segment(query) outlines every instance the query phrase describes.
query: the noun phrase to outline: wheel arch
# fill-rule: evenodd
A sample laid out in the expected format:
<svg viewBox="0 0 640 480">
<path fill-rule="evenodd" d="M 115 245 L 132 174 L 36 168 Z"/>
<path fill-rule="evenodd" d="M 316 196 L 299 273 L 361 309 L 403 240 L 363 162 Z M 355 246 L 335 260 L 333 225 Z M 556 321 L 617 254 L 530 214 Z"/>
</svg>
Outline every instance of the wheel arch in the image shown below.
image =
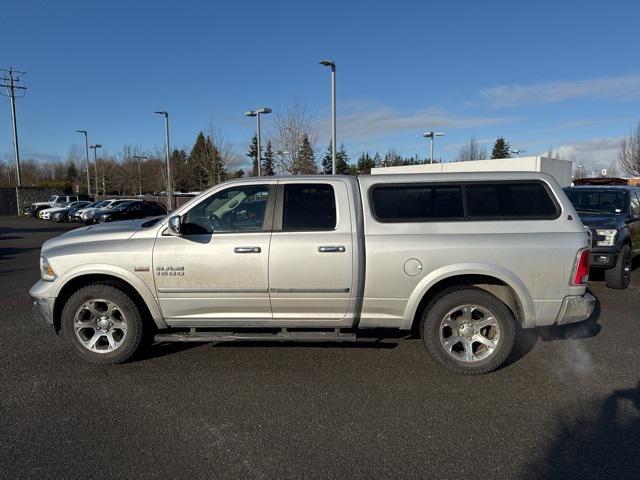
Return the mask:
<svg viewBox="0 0 640 480">
<path fill-rule="evenodd" d="M 490 293 L 499 299 L 508 307 L 522 327 L 535 326 L 535 313 L 531 296 L 526 288 L 516 275 L 509 271 L 500 267 L 479 265 L 458 268 L 454 265 L 433 272 L 422 280 L 416 287 L 410 297 L 405 310 L 401 329 L 412 329 L 416 324 L 428 305 L 444 291 L 456 287 L 474 286 Z"/>
<path fill-rule="evenodd" d="M 136 282 L 119 275 L 112 272 L 96 271 L 84 271 L 68 277 L 58 292 L 54 304 L 53 313 L 54 329 L 59 334 L 61 327 L 61 317 L 64 306 L 69 297 L 80 288 L 92 284 L 99 283 L 111 285 L 123 291 L 130 296 L 138 308 L 143 318 L 143 321 L 149 322 L 159 329 L 167 328 L 157 303 L 155 299 L 147 287 L 143 285 L 136 285 Z"/>
</svg>

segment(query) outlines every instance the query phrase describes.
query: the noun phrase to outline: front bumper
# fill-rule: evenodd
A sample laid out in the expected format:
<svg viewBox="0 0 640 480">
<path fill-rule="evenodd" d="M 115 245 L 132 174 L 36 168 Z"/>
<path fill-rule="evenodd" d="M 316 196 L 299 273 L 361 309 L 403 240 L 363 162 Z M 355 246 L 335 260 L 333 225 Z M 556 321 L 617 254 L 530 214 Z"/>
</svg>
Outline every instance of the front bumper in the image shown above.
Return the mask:
<svg viewBox="0 0 640 480">
<path fill-rule="evenodd" d="M 45 325 L 51 326 L 54 324 L 53 311 L 54 303 L 56 298 L 38 297 L 32 297 L 32 312 L 33 316 L 38 323 Z"/>
<path fill-rule="evenodd" d="M 591 315 L 595 307 L 596 298 L 590 293 L 586 293 L 581 296 L 569 296 L 564 298 L 561 308 L 556 321 L 556 325 L 563 325 L 582 321 L 588 319 Z"/>
<path fill-rule="evenodd" d="M 37 322 L 44 325 L 52 326 L 54 323 L 54 316 L 53 314 L 55 301 L 55 297 L 47 296 L 47 291 L 50 286 L 51 282 L 46 282 L 40 280 L 30 289 L 29 293 L 32 299 L 32 315 Z"/>
</svg>

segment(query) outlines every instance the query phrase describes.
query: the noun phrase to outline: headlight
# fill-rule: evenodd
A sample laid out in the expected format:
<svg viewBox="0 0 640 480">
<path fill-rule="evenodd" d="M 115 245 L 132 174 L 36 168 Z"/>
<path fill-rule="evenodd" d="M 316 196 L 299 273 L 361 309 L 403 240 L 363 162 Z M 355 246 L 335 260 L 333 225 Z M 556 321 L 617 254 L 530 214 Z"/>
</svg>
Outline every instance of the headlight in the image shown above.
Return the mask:
<svg viewBox="0 0 640 480">
<path fill-rule="evenodd" d="M 597 239 L 596 245 L 599 247 L 608 247 L 614 245 L 615 238 L 618 232 L 616 229 L 596 229 Z"/>
<path fill-rule="evenodd" d="M 49 263 L 49 262 L 44 256 L 40 256 L 40 266 L 41 276 L 42 280 L 49 281 L 54 281 L 57 277 L 55 272 Z"/>
</svg>

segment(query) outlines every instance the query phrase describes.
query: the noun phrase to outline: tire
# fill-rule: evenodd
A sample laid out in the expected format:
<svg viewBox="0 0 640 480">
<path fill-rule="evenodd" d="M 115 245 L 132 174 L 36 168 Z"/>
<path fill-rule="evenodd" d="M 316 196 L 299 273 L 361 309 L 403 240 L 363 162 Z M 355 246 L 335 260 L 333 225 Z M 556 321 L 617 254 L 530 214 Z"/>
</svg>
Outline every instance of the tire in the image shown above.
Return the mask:
<svg viewBox="0 0 640 480">
<path fill-rule="evenodd" d="M 486 291 L 471 286 L 445 291 L 431 303 L 421 318 L 420 333 L 427 350 L 436 361 L 446 368 L 460 374 L 475 375 L 491 372 L 503 364 L 513 349 L 516 335 L 515 321 L 511 312 L 503 302 Z"/>
<path fill-rule="evenodd" d="M 605 270 L 605 282 L 607 287 L 613 289 L 626 289 L 629 285 L 631 277 L 632 262 L 631 249 L 628 244 L 624 245 L 618 256 L 615 267 Z"/>
<path fill-rule="evenodd" d="M 105 365 L 122 363 L 130 359 L 136 352 L 140 346 L 143 334 L 143 322 L 140 313 L 133 300 L 124 292 L 113 286 L 105 284 L 91 284 L 80 289 L 71 296 L 66 302 L 62 312 L 62 329 L 64 334 L 83 358 L 92 363 Z"/>
</svg>

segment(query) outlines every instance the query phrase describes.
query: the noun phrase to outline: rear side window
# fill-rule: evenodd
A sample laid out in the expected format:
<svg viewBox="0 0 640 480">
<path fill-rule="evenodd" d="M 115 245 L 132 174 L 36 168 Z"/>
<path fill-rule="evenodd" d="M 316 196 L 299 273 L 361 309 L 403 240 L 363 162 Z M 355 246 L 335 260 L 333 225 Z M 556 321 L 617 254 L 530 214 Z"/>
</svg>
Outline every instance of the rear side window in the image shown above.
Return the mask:
<svg viewBox="0 0 640 480">
<path fill-rule="evenodd" d="M 372 204 L 374 216 L 381 222 L 415 222 L 441 220 L 464 220 L 464 213 L 462 197 L 462 188 L 458 185 L 441 185 L 409 184 L 407 185 L 382 185 L 374 187 L 372 191 Z"/>
<path fill-rule="evenodd" d="M 547 219 L 556 218 L 560 213 L 557 205 L 544 185 L 537 182 L 527 182 L 509 183 L 505 182 L 492 184 L 469 184 L 465 186 L 468 214 L 470 220 L 509 219 Z"/>
<path fill-rule="evenodd" d="M 330 184 L 288 184 L 284 186 L 282 231 L 313 231 L 334 230 L 336 226 L 336 206 L 334 190 Z"/>
<path fill-rule="evenodd" d="M 445 183 L 433 184 L 401 184 L 375 185 L 371 191 L 371 207 L 374 218 L 381 222 L 392 222 L 405 223 L 439 221 L 467 221 L 551 219 L 559 217 L 560 209 L 547 188 L 542 182 L 499 182 L 491 183 L 476 183 L 452 184 Z"/>
</svg>

